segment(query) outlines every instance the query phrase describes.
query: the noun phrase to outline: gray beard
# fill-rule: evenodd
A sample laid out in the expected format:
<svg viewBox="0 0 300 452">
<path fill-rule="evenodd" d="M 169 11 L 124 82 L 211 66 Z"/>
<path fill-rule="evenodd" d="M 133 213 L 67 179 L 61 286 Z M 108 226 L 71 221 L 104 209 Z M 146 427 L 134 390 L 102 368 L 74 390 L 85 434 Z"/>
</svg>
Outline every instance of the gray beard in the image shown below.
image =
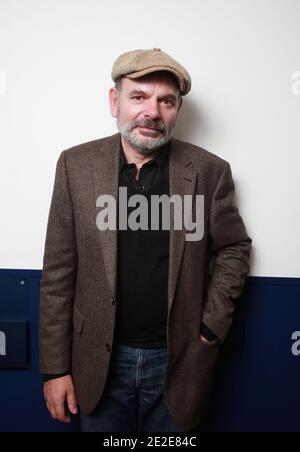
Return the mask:
<svg viewBox="0 0 300 452">
<path fill-rule="evenodd" d="M 136 127 L 136 123 L 130 123 L 121 127 L 119 120 L 119 115 L 117 115 L 117 119 L 116 121 L 117 127 L 121 135 L 135 150 L 144 155 L 148 155 L 161 148 L 169 141 L 175 128 L 175 124 L 176 120 L 174 122 L 168 129 L 164 127 L 164 130 L 160 129 L 161 131 L 161 137 L 157 139 L 153 139 L 152 141 L 146 142 L 134 135 L 133 131 Z"/>
</svg>

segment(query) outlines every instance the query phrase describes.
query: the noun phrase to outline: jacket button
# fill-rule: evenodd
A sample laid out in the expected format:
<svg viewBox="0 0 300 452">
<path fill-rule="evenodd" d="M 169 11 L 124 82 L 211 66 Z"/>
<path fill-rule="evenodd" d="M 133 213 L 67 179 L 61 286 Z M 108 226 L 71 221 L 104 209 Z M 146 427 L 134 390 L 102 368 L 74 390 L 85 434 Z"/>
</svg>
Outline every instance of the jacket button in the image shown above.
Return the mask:
<svg viewBox="0 0 300 452">
<path fill-rule="evenodd" d="M 114 297 L 111 297 L 111 302 L 114 306 L 115 303 L 115 301 Z"/>
<path fill-rule="evenodd" d="M 110 344 L 106 343 L 108 344 L 105 345 L 107 352 L 110 352 L 111 351 L 111 347 Z"/>
</svg>

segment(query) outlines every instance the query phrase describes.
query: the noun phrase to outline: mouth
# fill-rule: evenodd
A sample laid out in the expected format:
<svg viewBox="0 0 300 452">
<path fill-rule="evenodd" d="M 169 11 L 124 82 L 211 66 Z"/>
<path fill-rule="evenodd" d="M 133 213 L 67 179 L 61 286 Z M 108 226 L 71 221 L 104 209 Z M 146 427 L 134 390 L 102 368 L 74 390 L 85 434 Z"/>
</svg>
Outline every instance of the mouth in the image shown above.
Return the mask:
<svg viewBox="0 0 300 452">
<path fill-rule="evenodd" d="M 152 128 L 142 127 L 139 126 L 138 128 L 145 131 L 155 133 L 159 133 L 161 132 L 157 129 Z"/>
</svg>

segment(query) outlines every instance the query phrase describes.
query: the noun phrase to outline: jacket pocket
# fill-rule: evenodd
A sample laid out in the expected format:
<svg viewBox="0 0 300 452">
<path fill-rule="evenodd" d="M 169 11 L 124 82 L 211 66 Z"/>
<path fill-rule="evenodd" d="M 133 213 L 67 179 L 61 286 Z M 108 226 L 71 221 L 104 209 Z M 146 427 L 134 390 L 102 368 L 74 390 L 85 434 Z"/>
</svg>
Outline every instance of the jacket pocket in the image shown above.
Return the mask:
<svg viewBox="0 0 300 452">
<path fill-rule="evenodd" d="M 73 327 L 75 331 L 77 334 L 81 334 L 82 332 L 85 319 L 84 317 L 76 306 L 74 304 L 73 315 Z"/>
</svg>

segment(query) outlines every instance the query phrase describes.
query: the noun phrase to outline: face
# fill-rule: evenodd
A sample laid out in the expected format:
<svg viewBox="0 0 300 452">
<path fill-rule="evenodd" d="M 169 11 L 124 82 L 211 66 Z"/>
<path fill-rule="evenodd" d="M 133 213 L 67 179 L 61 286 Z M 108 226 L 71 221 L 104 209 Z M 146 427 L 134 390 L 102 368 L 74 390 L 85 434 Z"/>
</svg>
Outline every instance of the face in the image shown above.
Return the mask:
<svg viewBox="0 0 300 452">
<path fill-rule="evenodd" d="M 173 132 L 181 104 L 181 98 L 178 86 L 172 75 L 167 72 L 156 72 L 137 79 L 122 78 L 121 91 L 119 92 L 114 88 L 109 89 L 110 105 L 112 115 L 117 118 L 117 127 L 122 137 L 135 149 L 144 155 L 149 154 L 162 146 L 169 141 Z"/>
</svg>

